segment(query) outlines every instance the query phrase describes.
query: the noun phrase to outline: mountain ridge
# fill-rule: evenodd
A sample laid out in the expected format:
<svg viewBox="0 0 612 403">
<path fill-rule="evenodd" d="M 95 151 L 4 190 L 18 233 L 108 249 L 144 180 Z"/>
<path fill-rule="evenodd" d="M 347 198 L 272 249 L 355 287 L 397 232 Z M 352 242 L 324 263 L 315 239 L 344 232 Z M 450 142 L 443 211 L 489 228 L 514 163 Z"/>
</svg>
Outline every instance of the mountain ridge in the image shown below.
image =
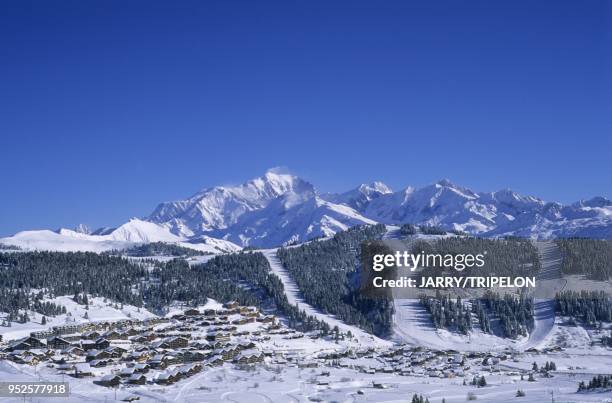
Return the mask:
<svg viewBox="0 0 612 403">
<path fill-rule="evenodd" d="M 53 233 L 69 243 L 76 239 L 100 242 L 142 243 L 157 241 L 166 242 L 211 243 L 219 250 L 235 250 L 238 246 L 273 247 L 290 243 L 303 242 L 316 237 L 326 237 L 355 225 L 380 223 L 390 225 L 408 223 L 440 226 L 446 229 L 460 230 L 472 235 L 485 237 L 516 236 L 541 239 L 576 236 L 612 239 L 612 200 L 599 196 L 567 204 L 548 202 L 530 195 L 522 195 L 510 189 L 487 192 L 477 192 L 444 179 L 420 188 L 408 186 L 396 192 L 380 181 L 360 185 L 342 193 L 319 193 L 313 184 L 295 175 L 276 169 L 270 169 L 262 175 L 238 185 L 216 186 L 200 190 L 186 199 L 160 203 L 149 216 L 139 219 L 133 219 L 116 228 L 105 227 L 92 231 L 83 224 L 73 230 L 61 229 Z M 33 239 L 46 238 L 52 235 L 25 231 L 0 240 L 4 243 L 35 245 L 34 241 L 28 243 L 28 236 Z M 62 242 L 55 235 L 52 243 Z"/>
</svg>

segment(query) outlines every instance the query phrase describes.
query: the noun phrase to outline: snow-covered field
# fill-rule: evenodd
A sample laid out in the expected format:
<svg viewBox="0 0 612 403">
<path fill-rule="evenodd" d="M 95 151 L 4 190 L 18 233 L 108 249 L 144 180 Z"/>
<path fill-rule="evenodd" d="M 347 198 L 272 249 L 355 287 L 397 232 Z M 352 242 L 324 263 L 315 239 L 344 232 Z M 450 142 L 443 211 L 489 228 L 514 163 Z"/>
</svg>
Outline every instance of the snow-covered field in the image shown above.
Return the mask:
<svg viewBox="0 0 612 403">
<path fill-rule="evenodd" d="M 482 388 L 463 384 L 462 378 L 441 378 L 424 375 L 400 375 L 380 372 L 365 374 L 351 367 L 367 364 L 367 359 L 343 360 L 339 365 L 314 368 L 300 368 L 295 364 L 282 365 L 262 364 L 247 370 L 240 369 L 231 364 L 208 368 L 199 374 L 170 386 L 147 385 L 122 388 L 115 390 L 93 384 L 90 379 L 78 379 L 65 377 L 46 367 L 32 368 L 5 361 L 0 362 L 0 376 L 3 381 L 69 381 L 71 390 L 70 398 L 57 400 L 71 402 L 100 402 L 118 400 L 137 396 L 142 402 L 300 402 L 317 401 L 409 402 L 414 393 L 423 394 L 432 402 L 464 402 L 470 392 L 481 402 L 549 402 L 554 392 L 554 402 L 612 402 L 612 392 L 576 393 L 577 383 L 581 380 L 589 379 L 594 370 L 567 370 L 571 367 L 589 367 L 594 361 L 599 371 L 609 371 L 612 359 L 590 355 L 566 357 L 554 355 L 545 357 L 539 356 L 527 356 L 524 362 L 510 362 L 501 366 L 504 371 L 494 373 L 478 372 L 486 376 L 487 386 Z M 530 367 L 533 360 L 543 363 L 545 358 L 554 360 L 560 369 L 550 378 L 538 378 L 534 383 L 520 377 L 520 372 Z M 527 395 L 520 399 L 515 397 L 519 388 Z M 21 402 L 21 398 L 10 399 L 6 402 Z"/>
<path fill-rule="evenodd" d="M 257 350 L 274 352 L 261 363 L 241 367 L 228 362 L 220 366 L 205 366 L 201 372 L 167 387 L 150 382 L 144 385 L 123 385 L 116 389 L 95 385 L 92 378 L 76 378 L 62 373 L 45 362 L 33 366 L 0 359 L 0 381 L 66 381 L 70 383 L 71 397 L 57 401 L 78 402 L 97 402 L 136 398 L 144 402 L 289 402 L 330 401 L 409 402 L 415 393 L 424 395 L 432 402 L 464 402 L 471 395 L 479 401 L 499 403 L 508 402 L 612 402 L 612 390 L 577 393 L 578 381 L 588 381 L 595 375 L 612 373 L 612 349 L 601 346 L 600 338 L 611 330 L 608 324 L 601 330 L 568 325 L 567 318 L 555 317 L 553 301 L 536 300 L 534 330 L 527 336 L 512 340 L 484 333 L 476 328 L 467 335 L 434 329 L 429 315 L 416 300 L 395 299 L 394 336 L 391 340 L 380 339 L 320 311 L 305 302 L 295 282 L 279 261 L 275 249 L 262 250 L 274 273 L 281 279 L 290 303 L 343 332 L 351 332 L 355 337 L 336 340 L 331 336 L 314 339 L 314 335 L 301 335 L 295 338 L 273 333 L 256 339 Z M 43 326 L 41 314 L 29 312 L 31 321 L 24 324 L 13 322 L 11 327 L 0 327 L 4 342 L 28 336 L 32 332 L 66 324 L 152 318 L 157 316 L 145 309 L 90 297 L 88 306 L 78 304 L 68 295 L 46 300 L 66 307 L 68 313 L 48 318 Z M 539 243 L 545 277 L 555 280 L 561 263 L 550 243 Z M 554 361 L 557 368 L 548 377 L 536 372 L 534 381 L 527 380 L 535 361 L 541 368 L 547 361 Z M 119 370 L 120 363 L 94 370 L 96 379 Z M 175 302 L 164 315 L 168 319 L 186 310 L 186 306 Z M 259 322 L 240 325 L 241 330 L 264 332 L 265 326 Z M 487 386 L 480 388 L 470 384 L 473 376 L 486 376 Z M 385 239 L 399 239 L 399 228 L 390 226 Z M 77 242 L 90 242 L 90 236 L 76 233 L 68 235 Z M 204 263 L 213 255 L 188 258 L 190 264 Z M 494 364 L 484 364 L 482 359 L 488 355 L 504 358 Z M 222 308 L 218 302 L 210 300 L 200 310 Z M 464 358 L 463 363 L 452 362 L 452 357 L 459 354 Z M 525 393 L 526 397 L 515 397 L 519 389 Z M 399 355 L 394 353 L 399 347 L 406 347 Z M 322 357 L 333 353 L 337 358 Z M 23 400 L 5 398 L 7 402 Z M 126 339 L 121 345 L 132 345 Z M 7 315 L 0 313 L 1 322 Z M 355 354 L 359 349 L 368 353 Z M 43 398 L 31 401 L 50 401 Z M 77 249 L 84 245 L 72 244 Z"/>
<path fill-rule="evenodd" d="M 391 355 L 399 345 L 369 336 L 335 341 L 330 337 L 313 340 L 308 337 L 293 338 L 275 334 L 257 340 L 257 349 L 272 351 L 274 355 L 259 364 L 243 367 L 228 362 L 218 367 L 205 366 L 202 372 L 169 386 L 148 383 L 144 385 L 123 386 L 113 389 L 94 384 L 91 378 L 74 378 L 42 363 L 34 367 L 0 359 L 0 381 L 65 381 L 70 383 L 71 397 L 57 401 L 76 402 L 99 402 L 135 398 L 145 402 L 289 402 L 330 401 L 409 402 L 414 393 L 422 394 L 434 402 L 464 402 L 471 392 L 479 401 L 499 403 L 506 402 L 549 402 L 553 391 L 556 402 L 612 402 L 612 391 L 577 393 L 577 382 L 587 381 L 595 375 L 612 373 L 612 350 L 595 344 L 602 332 L 566 325 L 563 318 L 556 318 L 554 325 L 538 346 L 540 352 L 527 352 L 517 348 L 495 353 L 501 338 L 476 333 L 467 339 L 452 333 L 434 333 L 430 328 L 418 329 L 419 321 L 410 321 L 412 328 L 403 328 L 414 341 L 402 354 Z M 33 315 L 33 322 L 0 328 L 5 340 L 21 337 L 32 331 L 66 323 L 155 317 L 151 312 L 126 305 L 122 307 L 98 298 L 89 297 L 89 309 L 74 302 L 69 295 L 51 300 L 67 307 L 68 313 L 48 320 L 46 327 L 39 324 L 40 317 Z M 548 361 L 555 361 L 557 368 L 550 378 L 537 373 L 534 383 L 527 380 L 534 361 L 541 367 Z M 477 351 L 477 355 L 464 354 L 465 364 L 449 364 L 447 358 L 457 354 L 437 352 L 451 348 L 461 351 Z M 291 278 L 284 278 L 284 283 L 293 302 L 302 304 L 297 288 L 291 287 Z M 507 358 L 493 365 L 483 365 L 483 356 L 492 351 L 494 356 Z M 165 315 L 168 319 L 182 312 L 186 307 L 175 302 Z M 469 383 L 474 376 L 486 376 L 487 386 L 480 388 Z M 239 326 L 241 330 L 264 330 L 259 322 Z M 211 300 L 197 309 L 220 309 L 220 303 Z M 93 369 L 97 378 L 116 369 L 106 367 Z M 281 273 L 272 251 L 266 251 L 276 273 Z M 340 358 L 332 359 L 320 356 L 334 352 L 341 354 Z M 520 388 L 527 395 L 519 399 L 515 395 Z M 350 353 L 365 349 L 369 352 L 357 355 Z M 320 319 L 332 321 L 336 318 L 324 315 Z M 551 347 L 561 347 L 562 351 L 550 351 Z M 316 367 L 305 367 L 304 363 L 315 363 Z M 23 399 L 6 399 L 1 401 L 17 402 Z M 359 334 L 352 328 L 347 328 L 354 334 Z"/>
<path fill-rule="evenodd" d="M 86 251 L 97 252 L 112 250 L 120 250 L 145 243 L 162 242 L 173 244 L 188 248 L 210 253 L 232 252 L 240 250 L 239 246 L 227 241 L 206 236 L 199 237 L 196 242 L 188 242 L 186 238 L 172 233 L 164 226 L 134 218 L 128 222 L 106 234 L 98 235 L 82 233 L 67 229 L 61 229 L 57 231 L 45 230 L 23 231 L 10 237 L 0 238 L 0 244 L 17 246 L 24 250 L 48 250 L 64 252 Z"/>
<path fill-rule="evenodd" d="M 89 307 L 75 303 L 71 296 L 60 296 L 53 298 L 46 298 L 44 302 L 51 302 L 65 307 L 68 313 L 55 316 L 56 317 L 47 316 L 45 325 L 41 324 L 42 319 L 42 315 L 32 311 L 28 311 L 31 321 L 24 324 L 12 322 L 10 327 L 0 327 L 0 333 L 5 341 L 17 339 L 28 336 L 31 332 L 44 330 L 51 327 L 72 324 L 77 324 L 90 322 L 109 321 L 115 321 L 125 319 L 145 319 L 154 317 L 155 315 L 145 309 L 129 305 L 122 305 L 103 298 L 95 297 L 89 297 Z M 7 314 L 0 312 L 0 322 L 5 319 Z"/>
</svg>

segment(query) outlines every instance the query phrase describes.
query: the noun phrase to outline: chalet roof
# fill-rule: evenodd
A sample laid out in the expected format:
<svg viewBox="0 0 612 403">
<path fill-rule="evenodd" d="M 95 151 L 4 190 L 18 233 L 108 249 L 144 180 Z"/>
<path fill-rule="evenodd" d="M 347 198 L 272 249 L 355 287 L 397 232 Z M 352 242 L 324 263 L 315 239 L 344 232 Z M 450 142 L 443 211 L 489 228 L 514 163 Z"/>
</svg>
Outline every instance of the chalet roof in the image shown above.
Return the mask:
<svg viewBox="0 0 612 403">
<path fill-rule="evenodd" d="M 75 370 L 78 372 L 90 372 L 92 371 L 91 367 L 89 363 L 79 363 L 75 364 Z"/>
<path fill-rule="evenodd" d="M 14 348 L 19 346 L 22 345 L 26 347 L 29 347 L 32 346 L 23 339 L 22 340 L 18 340 L 11 342 L 8 346 L 8 348 Z"/>
<path fill-rule="evenodd" d="M 251 349 L 247 350 L 243 350 L 242 352 L 240 352 L 237 358 L 256 358 L 260 357 L 263 353 L 260 351 L 256 349 Z"/>
<path fill-rule="evenodd" d="M 132 374 L 135 372 L 136 368 L 132 367 L 123 367 L 119 372 L 124 375 Z"/>
<path fill-rule="evenodd" d="M 57 336 L 52 336 L 47 339 L 47 343 L 54 341 L 58 341 L 68 343 L 68 341 L 61 337 Z"/>
</svg>

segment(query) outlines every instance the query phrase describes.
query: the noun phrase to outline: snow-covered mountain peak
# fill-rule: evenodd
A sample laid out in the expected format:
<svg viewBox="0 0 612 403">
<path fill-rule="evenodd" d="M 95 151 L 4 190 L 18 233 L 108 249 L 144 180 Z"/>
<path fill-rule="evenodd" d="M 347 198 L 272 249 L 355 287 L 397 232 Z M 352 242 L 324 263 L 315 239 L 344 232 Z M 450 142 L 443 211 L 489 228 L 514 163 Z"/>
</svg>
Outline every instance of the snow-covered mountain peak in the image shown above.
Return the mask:
<svg viewBox="0 0 612 403">
<path fill-rule="evenodd" d="M 380 195 L 385 194 L 392 193 L 392 191 L 387 185 L 379 181 L 375 181 L 369 184 L 361 184 L 358 188 L 359 191 L 364 194 L 369 195 L 379 194 Z"/>
<path fill-rule="evenodd" d="M 480 193 L 479 195 L 481 200 L 484 201 L 498 203 L 508 206 L 525 210 L 531 208 L 540 208 L 544 206 L 546 202 L 538 198 L 531 196 L 523 196 L 510 189 L 506 188 L 501 190 L 489 193 Z"/>
<path fill-rule="evenodd" d="M 289 195 L 285 201 L 290 205 L 299 200 L 310 197 L 315 193 L 314 185 L 296 176 L 277 169 L 270 169 L 262 176 L 250 180 L 240 185 L 219 186 L 202 190 L 189 198 L 184 200 L 161 203 L 146 220 L 168 227 L 172 233 L 183 236 L 189 236 L 200 235 L 227 228 L 236 223 L 243 214 L 264 208 L 272 201 L 285 195 Z"/>
<path fill-rule="evenodd" d="M 392 190 L 385 184 L 379 181 L 376 181 L 369 184 L 361 184 L 356 188 L 340 194 L 327 194 L 322 196 L 323 199 L 330 202 L 347 205 L 359 212 L 363 212 L 367 207 L 371 201 L 376 199 L 384 195 L 391 194 Z"/>
<path fill-rule="evenodd" d="M 446 178 L 444 178 L 439 180 L 434 184 L 437 185 L 439 187 L 456 187 L 456 185 L 448 179 Z"/>
<path fill-rule="evenodd" d="M 284 170 L 272 169 L 239 185 L 218 186 L 205 189 L 184 200 L 161 203 L 147 219 L 133 219 L 117 228 L 103 228 L 90 233 L 83 225 L 74 230 L 62 229 L 55 231 L 26 231 L 5 239 L 6 243 L 14 244 L 28 248 L 77 249 L 85 246 L 91 250 L 119 248 L 128 244 L 152 242 L 191 243 L 191 246 L 211 248 L 216 251 L 239 249 L 234 243 L 243 246 L 252 245 L 270 247 L 296 241 L 302 242 L 318 236 L 327 236 L 354 225 L 379 223 L 397 225 L 405 223 L 433 225 L 465 231 L 473 235 L 490 236 L 512 235 L 536 238 L 577 236 L 601 238 L 612 238 L 612 201 L 601 196 L 567 205 L 544 201 L 534 196 L 524 196 L 510 189 L 488 192 L 476 192 L 445 179 L 420 188 L 407 187 L 395 192 L 381 182 L 362 184 L 344 193 L 320 194 L 312 184 Z"/>
<path fill-rule="evenodd" d="M 140 243 L 157 242 L 177 242 L 181 240 L 180 238 L 173 234 L 166 228 L 153 223 L 136 218 L 132 218 L 126 223 L 120 226 L 108 235 L 107 235 L 111 240 Z"/>
<path fill-rule="evenodd" d="M 74 231 L 80 233 L 89 235 L 92 231 L 91 230 L 86 224 L 80 223 L 74 229 Z"/>
<path fill-rule="evenodd" d="M 462 197 L 469 199 L 474 199 L 478 197 L 473 191 L 469 189 L 455 184 L 448 179 L 441 179 L 432 185 L 426 186 L 418 191 L 425 194 L 434 194 L 438 196 L 442 195 L 445 191 L 449 191 L 454 193 Z"/>
<path fill-rule="evenodd" d="M 583 207 L 598 208 L 602 208 L 607 207 L 612 208 L 612 200 L 610 200 L 604 197 L 599 196 L 586 200 L 582 200 L 574 204 L 575 207 Z"/>
<path fill-rule="evenodd" d="M 314 191 L 314 186 L 308 182 L 294 175 L 283 172 L 277 168 L 272 168 L 266 172 L 263 176 L 248 181 L 244 186 L 248 187 L 252 186 L 257 189 L 266 194 L 278 196 L 282 195 L 288 192 L 310 192 Z"/>
</svg>

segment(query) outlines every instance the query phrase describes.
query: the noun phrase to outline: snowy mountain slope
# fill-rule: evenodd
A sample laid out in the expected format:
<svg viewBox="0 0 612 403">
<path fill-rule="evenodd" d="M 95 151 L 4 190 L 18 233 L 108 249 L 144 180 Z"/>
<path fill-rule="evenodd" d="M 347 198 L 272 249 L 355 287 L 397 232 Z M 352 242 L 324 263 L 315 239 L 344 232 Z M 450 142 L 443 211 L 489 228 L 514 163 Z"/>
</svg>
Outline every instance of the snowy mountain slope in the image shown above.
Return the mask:
<svg viewBox="0 0 612 403">
<path fill-rule="evenodd" d="M 281 280 L 289 303 L 298 307 L 307 314 L 327 323 L 332 329 L 335 325 L 343 332 L 351 332 L 361 343 L 366 345 L 374 343 L 379 346 L 389 344 L 388 342 L 365 332 L 357 327 L 349 325 L 336 318 L 335 316 L 323 313 L 306 302 L 302 297 L 299 288 L 291 276 L 283 266 L 278 257 L 276 248 L 261 251 L 269 263 L 272 270 Z"/>
<path fill-rule="evenodd" d="M 479 201 L 480 196 L 471 190 L 457 186 L 446 180 L 418 189 L 409 187 L 401 191 L 383 196 L 371 202 L 364 213 L 368 217 L 387 224 L 410 223 L 423 223 L 457 229 L 472 233 L 481 233 L 492 229 L 496 227 L 497 210 L 495 205 L 490 203 L 486 204 Z M 502 221 L 508 218 L 501 216 Z"/>
<path fill-rule="evenodd" d="M 300 193 L 314 191 L 314 187 L 309 183 L 295 176 L 272 169 L 267 172 L 261 177 L 253 179 L 239 186 L 219 186 L 200 191 L 188 199 L 179 201 L 162 203 L 155 210 L 146 220 L 166 226 L 175 234 L 186 236 L 198 235 L 215 230 L 224 229 L 236 223 L 240 217 L 245 213 L 264 208 L 273 200 L 289 192 Z"/>
<path fill-rule="evenodd" d="M 377 181 L 370 184 L 362 184 L 356 188 L 341 194 L 327 194 L 320 196 L 328 201 L 338 204 L 344 204 L 360 212 L 364 211 L 371 201 L 380 197 L 383 195 L 392 193 L 392 190 L 382 182 Z"/>
<path fill-rule="evenodd" d="M 91 235 L 67 229 L 61 229 L 55 232 L 49 230 L 27 231 L 20 232 L 11 237 L 1 238 L 0 243 L 18 246 L 25 250 L 83 251 L 98 252 L 115 249 L 123 249 L 138 244 L 156 242 L 172 243 L 206 252 L 217 253 L 224 251 L 230 252 L 241 249 L 230 242 L 209 237 L 201 237 L 197 243 L 189 243 L 186 239 L 173 234 L 165 227 L 149 222 L 134 218 L 106 235 Z"/>
<path fill-rule="evenodd" d="M 261 247 L 271 247 L 289 243 L 300 243 L 316 237 L 327 237 L 356 225 L 367 224 L 376 224 L 373 220 L 367 219 L 348 206 L 335 204 L 324 200 L 314 194 L 306 195 L 297 195 L 293 193 L 290 193 L 271 202 L 266 208 L 243 215 L 236 224 L 224 231 L 215 235 L 219 237 L 225 234 L 224 238 L 237 244 Z"/>
<path fill-rule="evenodd" d="M 401 191 L 383 195 L 370 202 L 362 212 L 365 217 L 387 224 L 413 223 L 435 225 L 464 231 L 476 235 L 491 236 L 514 235 L 535 238 L 546 238 L 576 236 L 584 236 L 600 238 L 612 238 L 612 201 L 600 197 L 566 206 L 556 203 L 547 203 L 537 198 L 529 196 L 522 196 L 510 190 L 505 190 L 489 193 L 477 193 L 444 180 L 435 184 L 418 189 L 409 187 Z"/>
<path fill-rule="evenodd" d="M 102 321 L 113 321 L 127 319 L 146 319 L 155 317 L 156 315 L 145 309 L 127 304 L 118 304 L 101 297 L 89 296 L 89 306 L 77 304 L 71 296 L 58 296 L 51 298 L 45 298 L 43 302 L 49 302 L 66 307 L 67 313 L 54 316 L 46 316 L 46 324 L 40 324 L 43 316 L 39 312 L 31 311 L 28 312 L 31 322 L 24 323 L 13 322 L 11 327 L 4 327 L 0 328 L 0 335 L 2 335 L 4 340 L 12 340 L 27 336 L 33 331 L 40 331 L 48 329 L 54 326 Z M 4 312 L 0 312 L 0 320 L 6 320 L 8 315 Z"/>
<path fill-rule="evenodd" d="M 461 230 L 474 235 L 491 236 L 515 235 L 536 238 L 587 236 L 599 238 L 612 238 L 612 201 L 599 197 L 565 206 L 557 203 L 547 203 L 536 197 L 521 195 L 508 189 L 492 192 L 477 192 L 445 180 L 418 189 L 410 187 L 394 192 L 382 182 L 361 185 L 347 192 L 319 194 L 313 185 L 295 176 L 271 170 L 264 175 L 238 186 L 207 189 L 186 200 L 161 204 L 147 220 L 167 226 L 172 233 L 179 235 L 207 234 L 243 245 L 255 245 L 269 247 L 289 242 L 302 241 L 318 236 L 328 236 L 348 226 L 372 222 L 394 225 L 405 223 L 436 225 L 451 229 Z"/>
<path fill-rule="evenodd" d="M 204 190 L 186 200 L 160 204 L 147 220 L 168 228 L 172 233 L 181 236 L 198 237 L 204 235 L 210 235 L 216 238 L 222 238 L 243 246 L 271 247 L 293 242 L 300 242 L 321 236 L 330 236 L 337 232 L 358 224 L 374 224 L 374 221 L 364 217 L 348 205 L 340 204 L 325 200 L 318 195 L 313 185 L 295 176 L 271 169 L 261 177 L 250 180 L 240 186 L 218 187 Z M 377 183 L 370 186 L 362 186 L 356 191 L 365 198 L 373 198 L 390 190 L 383 184 Z M 349 195 L 345 194 L 341 200 L 349 200 Z"/>
<path fill-rule="evenodd" d="M 477 192 L 444 180 L 418 189 L 410 187 L 394 192 L 381 182 L 365 184 L 347 192 L 335 194 L 319 194 L 312 184 L 294 175 L 273 168 L 262 176 L 236 186 L 219 186 L 203 190 L 188 199 L 160 204 L 151 215 L 141 220 L 132 220 L 117 228 L 104 227 L 92 232 L 81 224 L 76 230 L 42 231 L 25 231 L 0 241 L 31 249 L 76 250 L 107 250 L 121 247 L 126 244 L 152 242 L 188 243 L 188 246 L 212 251 L 237 249 L 236 245 L 270 247 L 331 235 L 354 225 L 380 223 L 395 225 L 406 223 L 435 225 L 450 229 L 461 230 L 473 235 L 492 237 L 512 235 L 540 239 L 575 236 L 612 239 L 612 201 L 602 197 L 598 197 L 568 205 L 544 201 L 535 197 L 521 195 L 508 189 L 494 192 Z"/>
<path fill-rule="evenodd" d="M 583 201 L 566 206 L 556 203 L 545 203 L 538 209 L 529 210 L 517 215 L 515 219 L 503 226 L 499 226 L 484 235 L 489 236 L 513 235 L 534 238 L 547 239 L 561 237 L 586 237 L 612 239 L 612 201 L 602 198 L 596 198 L 587 201 Z"/>
</svg>

